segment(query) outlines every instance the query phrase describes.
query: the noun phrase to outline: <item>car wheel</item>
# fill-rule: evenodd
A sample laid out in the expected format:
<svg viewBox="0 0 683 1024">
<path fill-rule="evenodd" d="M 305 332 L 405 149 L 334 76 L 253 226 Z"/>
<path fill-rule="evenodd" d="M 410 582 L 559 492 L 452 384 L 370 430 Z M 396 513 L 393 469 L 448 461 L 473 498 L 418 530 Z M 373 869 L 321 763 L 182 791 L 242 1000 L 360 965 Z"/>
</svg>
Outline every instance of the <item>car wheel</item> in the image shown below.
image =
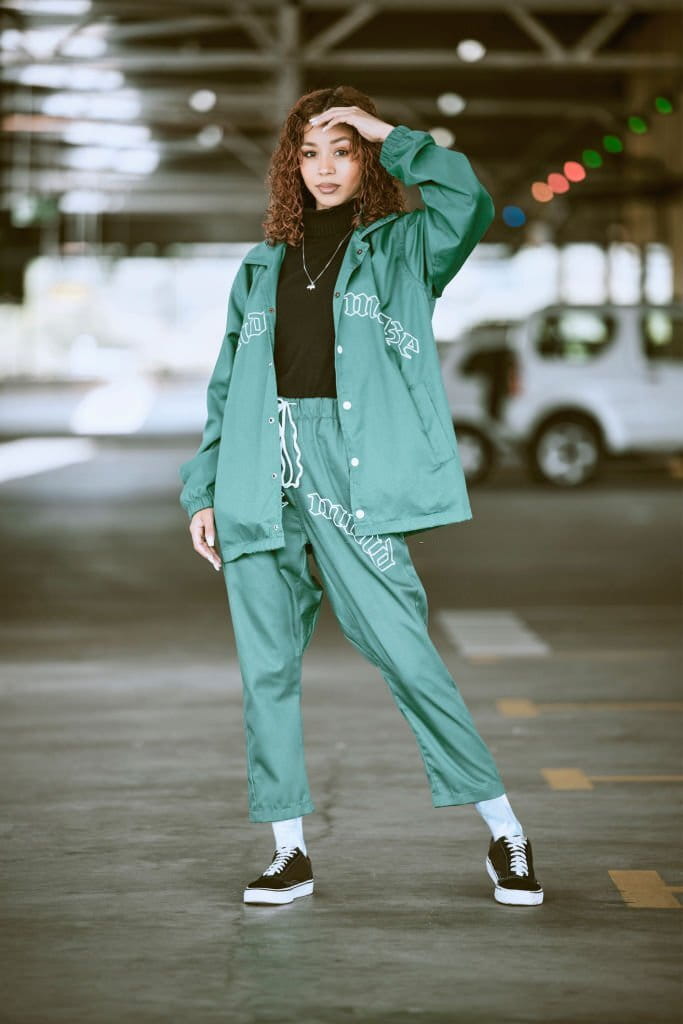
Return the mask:
<svg viewBox="0 0 683 1024">
<path fill-rule="evenodd" d="M 597 428 L 588 420 L 578 416 L 564 415 L 546 423 L 537 431 L 529 449 L 530 468 L 534 477 L 556 486 L 568 488 L 582 486 L 597 476 L 602 461 L 602 446 Z"/>
<path fill-rule="evenodd" d="M 492 446 L 489 440 L 480 432 L 470 427 L 456 426 L 457 445 L 461 463 L 467 483 L 472 484 L 482 481 L 489 475 L 495 460 Z"/>
</svg>

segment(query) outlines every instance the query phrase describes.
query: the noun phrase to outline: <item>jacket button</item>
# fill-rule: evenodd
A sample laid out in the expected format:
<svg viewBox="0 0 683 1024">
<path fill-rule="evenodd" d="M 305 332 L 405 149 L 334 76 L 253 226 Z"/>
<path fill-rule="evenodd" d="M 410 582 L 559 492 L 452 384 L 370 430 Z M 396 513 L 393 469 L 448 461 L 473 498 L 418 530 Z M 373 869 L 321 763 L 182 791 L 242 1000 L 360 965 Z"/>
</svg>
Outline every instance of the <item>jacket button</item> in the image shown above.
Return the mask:
<svg viewBox="0 0 683 1024">
<path fill-rule="evenodd" d="M 279 526 L 278 524 L 274 524 L 273 527 L 274 530 L 279 530 Z"/>
<path fill-rule="evenodd" d="M 355 513 L 356 518 L 361 519 L 364 517 L 365 513 L 363 509 L 357 509 Z"/>
<path fill-rule="evenodd" d="M 359 464 L 359 460 L 357 457 L 353 457 L 350 461 L 352 466 L 356 466 Z"/>
<path fill-rule="evenodd" d="M 338 291 L 335 292 L 335 297 L 339 297 L 340 296 L 340 292 Z"/>
<path fill-rule="evenodd" d="M 272 416 L 268 418 L 268 422 L 271 423 L 275 422 L 274 421 L 274 416 L 273 418 Z"/>
<path fill-rule="evenodd" d="M 274 471 L 272 474 L 271 473 L 273 479 L 275 479 L 277 475 Z"/>
<path fill-rule="evenodd" d="M 362 254 L 363 252 L 363 250 L 362 249 L 358 249 L 356 250 L 357 254 Z"/>
<path fill-rule="evenodd" d="M 351 402 L 347 400 L 342 403 L 344 409 L 350 409 L 352 405 L 352 403 Z"/>
<path fill-rule="evenodd" d="M 268 310 L 268 312 L 273 313 L 275 311 L 273 307 L 269 307 Z"/>
<path fill-rule="evenodd" d="M 343 353 L 343 347 L 340 345 L 338 345 L 337 348 L 337 352 L 341 353 L 342 351 Z"/>
</svg>

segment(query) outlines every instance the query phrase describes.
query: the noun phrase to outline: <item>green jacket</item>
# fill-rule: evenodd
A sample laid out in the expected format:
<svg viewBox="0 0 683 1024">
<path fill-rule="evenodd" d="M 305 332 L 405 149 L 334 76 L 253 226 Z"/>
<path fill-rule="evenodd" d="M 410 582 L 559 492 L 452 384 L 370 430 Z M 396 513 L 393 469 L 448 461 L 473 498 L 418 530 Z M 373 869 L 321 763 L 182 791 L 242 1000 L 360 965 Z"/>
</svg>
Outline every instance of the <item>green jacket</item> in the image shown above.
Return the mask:
<svg viewBox="0 0 683 1024">
<path fill-rule="evenodd" d="M 433 305 L 489 227 L 494 217 L 494 205 L 464 154 L 438 146 L 429 133 L 397 125 L 380 147 L 381 165 L 406 185 L 418 184 L 425 208 L 406 213 L 393 213 L 353 231 L 334 286 L 335 366 L 339 415 L 347 453 L 360 461 L 350 469 L 351 505 L 356 536 L 396 532 L 408 534 L 472 518 L 472 514 L 432 328 Z M 260 242 L 245 254 L 229 295 L 226 330 L 207 391 L 207 417 L 198 451 L 179 470 L 184 485 L 179 499 L 189 517 L 202 508 L 212 507 L 223 561 L 228 563 L 244 553 L 283 547 L 280 446 L 273 350 L 277 279 L 287 245 Z"/>
</svg>

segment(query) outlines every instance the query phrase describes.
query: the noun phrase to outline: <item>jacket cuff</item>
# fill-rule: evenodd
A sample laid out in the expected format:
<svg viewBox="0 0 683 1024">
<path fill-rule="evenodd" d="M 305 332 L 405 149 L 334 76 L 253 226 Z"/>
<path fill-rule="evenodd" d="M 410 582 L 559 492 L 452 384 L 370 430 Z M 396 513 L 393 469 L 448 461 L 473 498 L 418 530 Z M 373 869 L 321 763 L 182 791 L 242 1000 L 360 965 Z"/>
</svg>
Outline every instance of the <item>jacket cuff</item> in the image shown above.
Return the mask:
<svg viewBox="0 0 683 1024">
<path fill-rule="evenodd" d="M 205 508 L 212 508 L 214 503 L 213 496 L 206 495 L 203 497 L 199 497 L 183 501 L 182 504 L 190 520 L 191 520 L 195 513 Z"/>
<path fill-rule="evenodd" d="M 380 163 L 391 172 L 394 165 L 417 141 L 421 141 L 426 135 L 432 142 L 433 140 L 429 133 L 414 130 L 404 125 L 396 125 L 384 140 L 381 147 L 379 157 Z"/>
</svg>

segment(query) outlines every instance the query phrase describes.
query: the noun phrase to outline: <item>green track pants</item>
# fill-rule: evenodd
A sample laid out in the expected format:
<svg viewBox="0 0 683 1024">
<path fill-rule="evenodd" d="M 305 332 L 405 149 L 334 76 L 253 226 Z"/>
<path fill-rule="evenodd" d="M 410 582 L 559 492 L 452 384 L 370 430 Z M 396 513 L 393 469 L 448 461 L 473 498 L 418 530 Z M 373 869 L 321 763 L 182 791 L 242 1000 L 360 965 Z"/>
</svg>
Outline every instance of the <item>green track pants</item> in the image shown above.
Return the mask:
<svg viewBox="0 0 683 1024">
<path fill-rule="evenodd" d="M 459 690 L 429 636 L 427 595 L 414 567 L 403 533 L 356 537 L 350 499 L 347 456 L 334 397 L 278 399 L 280 423 L 284 548 L 245 554 L 223 566 L 243 687 L 243 710 L 247 763 L 249 820 L 261 823 L 299 816 L 316 810 L 309 791 L 304 752 L 301 710 L 301 659 L 316 626 L 324 591 L 347 639 L 380 671 L 416 737 L 435 807 L 471 803 L 500 796 L 506 791 L 491 754 L 477 730 Z M 324 590 L 310 571 L 305 545 L 311 546 Z"/>
</svg>

